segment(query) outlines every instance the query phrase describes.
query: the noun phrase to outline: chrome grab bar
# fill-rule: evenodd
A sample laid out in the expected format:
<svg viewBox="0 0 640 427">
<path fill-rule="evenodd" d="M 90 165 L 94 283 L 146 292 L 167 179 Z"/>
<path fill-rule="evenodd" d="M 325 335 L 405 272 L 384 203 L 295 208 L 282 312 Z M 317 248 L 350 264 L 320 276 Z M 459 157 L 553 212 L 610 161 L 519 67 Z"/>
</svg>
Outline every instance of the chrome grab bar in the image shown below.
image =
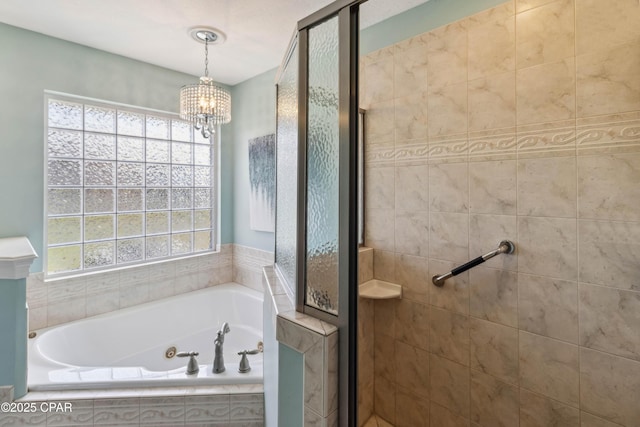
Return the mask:
<svg viewBox="0 0 640 427">
<path fill-rule="evenodd" d="M 474 267 L 499 254 L 512 254 L 515 250 L 515 246 L 511 241 L 503 240 L 500 243 L 498 248 L 486 254 L 476 258 L 460 266 L 453 269 L 448 273 L 441 275 L 436 275 L 432 277 L 433 284 L 438 287 L 442 287 L 447 279 L 464 272 Z"/>
</svg>

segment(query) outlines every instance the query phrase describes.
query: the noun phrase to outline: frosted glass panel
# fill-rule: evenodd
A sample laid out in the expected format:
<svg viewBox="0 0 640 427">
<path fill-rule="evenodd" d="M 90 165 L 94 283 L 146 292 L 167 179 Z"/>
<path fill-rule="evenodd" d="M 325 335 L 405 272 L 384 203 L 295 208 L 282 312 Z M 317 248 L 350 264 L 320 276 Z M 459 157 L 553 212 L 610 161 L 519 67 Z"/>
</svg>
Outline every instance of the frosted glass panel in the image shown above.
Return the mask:
<svg viewBox="0 0 640 427">
<path fill-rule="evenodd" d="M 49 247 L 47 253 L 47 268 L 49 273 L 57 273 L 78 270 L 81 268 L 81 245 L 74 245 L 72 246 Z"/>
<path fill-rule="evenodd" d="M 194 232 L 194 251 L 202 251 L 212 249 L 212 235 L 211 231 L 203 231 L 199 232 Z"/>
<path fill-rule="evenodd" d="M 48 105 L 48 126 L 61 128 L 81 130 L 83 129 L 83 105 L 75 103 L 58 100 L 49 100 Z"/>
<path fill-rule="evenodd" d="M 119 240 L 117 243 L 117 263 L 124 263 L 142 260 L 143 255 L 144 239 L 129 239 L 127 240 Z"/>
<path fill-rule="evenodd" d="M 147 116 L 146 119 L 146 137 L 156 139 L 169 139 L 169 120 L 161 117 Z"/>
<path fill-rule="evenodd" d="M 130 237 L 143 235 L 143 214 L 118 214 L 117 217 L 117 234 L 118 238 L 126 237 Z"/>
<path fill-rule="evenodd" d="M 57 157 L 78 158 L 82 157 L 83 152 L 82 141 L 82 132 L 57 129 L 49 129 L 48 136 L 47 146 L 48 144 L 49 157 Z"/>
<path fill-rule="evenodd" d="M 177 187 L 183 187 L 192 186 L 193 182 L 193 166 L 179 166 L 172 166 L 172 186 Z"/>
<path fill-rule="evenodd" d="M 59 218 L 52 218 L 48 219 L 47 232 L 48 230 L 48 240 L 49 244 L 54 244 L 75 243 L 81 241 L 81 217 L 61 217 Z"/>
<path fill-rule="evenodd" d="M 116 117 L 114 109 L 105 108 L 87 105 L 85 106 L 84 129 L 86 131 L 108 133 L 115 133 L 115 119 Z"/>
<path fill-rule="evenodd" d="M 171 152 L 172 159 L 172 163 L 185 164 L 191 164 L 192 160 L 191 158 L 192 150 L 191 152 L 192 144 L 178 143 L 174 142 L 172 145 L 172 154 Z"/>
<path fill-rule="evenodd" d="M 151 212 L 146 214 L 146 234 L 165 234 L 169 232 L 169 212 L 165 211 L 161 212 Z"/>
<path fill-rule="evenodd" d="M 153 237 L 148 237 L 146 240 L 146 254 L 147 258 L 154 258 L 165 257 L 169 255 L 169 236 L 155 236 Z"/>
<path fill-rule="evenodd" d="M 192 233 L 185 233 L 181 234 L 176 234 L 172 235 L 171 249 L 172 255 L 182 254 L 183 253 L 187 253 L 191 251 Z"/>
<path fill-rule="evenodd" d="M 85 268 L 92 268 L 113 265 L 115 261 L 115 247 L 114 242 L 101 242 L 97 243 L 89 243 L 84 245 L 84 262 Z"/>
<path fill-rule="evenodd" d="M 189 188 L 173 188 L 172 191 L 172 209 L 188 209 L 192 208 L 192 198 L 193 191 Z"/>
<path fill-rule="evenodd" d="M 91 159 L 110 160 L 115 160 L 116 156 L 116 139 L 115 135 L 84 133 L 85 151 L 85 158 Z"/>
<path fill-rule="evenodd" d="M 195 208 L 208 208 L 212 207 L 212 193 L 211 189 L 195 189 Z"/>
<path fill-rule="evenodd" d="M 148 189 L 146 192 L 146 210 L 160 210 L 169 208 L 169 189 Z"/>
<path fill-rule="evenodd" d="M 47 211 L 49 215 L 77 214 L 81 213 L 81 189 L 52 188 L 48 190 L 48 206 Z"/>
<path fill-rule="evenodd" d="M 170 163 L 170 149 L 169 142 L 165 141 L 151 140 L 146 140 L 146 162 L 163 163 Z"/>
<path fill-rule="evenodd" d="M 338 61 L 338 18 L 335 17 L 309 30 L 308 138 L 307 143 L 307 260 L 306 304 L 333 314 L 338 313 L 338 225 L 339 163 L 338 78 L 339 74 Z"/>
<path fill-rule="evenodd" d="M 118 186 L 140 186 L 144 185 L 144 164 L 140 163 L 118 163 Z"/>
<path fill-rule="evenodd" d="M 211 147 L 204 145 L 194 145 L 194 164 L 199 165 L 211 165 Z"/>
<path fill-rule="evenodd" d="M 177 232 L 190 230 L 192 227 L 192 211 L 188 210 L 189 211 L 172 211 L 172 231 Z"/>
<path fill-rule="evenodd" d="M 48 160 L 48 185 L 65 185 L 78 186 L 82 185 L 82 166 L 80 161 L 66 160 Z"/>
<path fill-rule="evenodd" d="M 117 159 L 127 161 L 137 161 L 139 162 L 144 161 L 145 157 L 144 152 L 144 139 L 140 138 L 130 137 L 123 137 L 119 136 L 117 146 Z"/>
<path fill-rule="evenodd" d="M 95 216 L 85 216 L 85 241 L 112 239 L 115 237 L 115 215 L 99 215 Z"/>
<path fill-rule="evenodd" d="M 296 45 L 278 84 L 277 96 L 276 157 L 276 201 L 277 205 L 276 214 L 276 232 L 275 261 L 285 280 L 294 290 L 296 286 L 296 276 L 297 226 L 296 228 L 298 165 L 297 159 L 298 153 L 298 116 L 297 112 L 298 94 L 298 49 Z"/>
<path fill-rule="evenodd" d="M 86 161 L 85 164 L 85 185 L 92 186 L 115 186 L 115 162 Z"/>
<path fill-rule="evenodd" d="M 171 140 L 177 141 L 190 142 L 192 136 L 191 134 L 193 127 L 190 123 L 182 121 L 176 120 L 172 120 L 172 131 Z"/>
<path fill-rule="evenodd" d="M 114 212 L 115 202 L 115 195 L 113 189 L 85 189 L 85 213 L 99 213 Z"/>
<path fill-rule="evenodd" d="M 148 164 L 146 167 L 146 185 L 149 187 L 166 187 L 170 186 L 170 166 L 168 165 Z"/>
<path fill-rule="evenodd" d="M 143 210 L 143 189 L 118 189 L 117 197 L 118 205 L 118 211 L 139 211 Z"/>
<path fill-rule="evenodd" d="M 144 136 L 144 126 L 145 122 L 143 114 L 136 113 L 124 111 L 118 111 L 117 120 L 117 126 L 118 134 L 136 136 Z"/>
<path fill-rule="evenodd" d="M 194 187 L 211 187 L 212 183 L 211 174 L 211 167 L 194 166 Z"/>
</svg>

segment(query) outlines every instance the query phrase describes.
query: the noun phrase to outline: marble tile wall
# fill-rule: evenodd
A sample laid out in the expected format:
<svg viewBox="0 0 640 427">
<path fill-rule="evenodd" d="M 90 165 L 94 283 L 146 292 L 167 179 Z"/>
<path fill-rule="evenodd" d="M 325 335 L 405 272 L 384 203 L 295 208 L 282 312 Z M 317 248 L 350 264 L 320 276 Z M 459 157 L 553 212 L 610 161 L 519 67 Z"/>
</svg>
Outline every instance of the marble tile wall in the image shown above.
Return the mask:
<svg viewBox="0 0 640 427">
<path fill-rule="evenodd" d="M 511 0 L 497 7 L 361 57 L 361 107 L 366 109 L 365 176 L 365 245 L 374 248 L 374 277 L 403 284 L 405 294 L 401 300 L 374 302 L 374 413 L 395 426 L 618 426 L 640 426 L 640 226 L 640 30 L 640 3 L 635 0 Z M 446 282 L 443 288 L 434 287 L 429 278 L 495 248 L 502 239 L 510 239 L 518 246 L 514 254 L 495 258 Z"/>
<path fill-rule="evenodd" d="M 374 395 L 374 330 L 375 326 L 374 321 L 374 300 L 365 298 L 358 298 L 358 418 L 359 426 L 363 426 L 371 417 L 373 413 Z M 369 280 L 373 279 L 373 248 L 362 248 L 359 251 L 359 285 Z"/>
<path fill-rule="evenodd" d="M 247 385 L 154 389 L 109 390 L 46 392 L 32 392 L 15 402 L 22 404 L 35 404 L 35 411 L 7 413 L 0 413 L 0 426 L 85 426 L 89 425 L 102 426 L 156 426 L 160 425 L 193 427 L 208 425 L 255 427 L 264 427 L 264 396 L 261 385 Z M 48 404 L 54 402 L 68 403 L 72 406 L 70 411 L 41 410 L 42 403 Z"/>
<path fill-rule="evenodd" d="M 149 265 L 130 267 L 111 272 L 101 272 L 73 278 L 44 281 L 42 273 L 31 274 L 27 280 L 27 299 L 29 306 L 29 328 L 33 330 L 56 325 L 183 293 L 233 281 L 262 292 L 262 266 L 273 264 L 273 253 L 243 246 L 231 244 L 223 244 L 217 253 L 199 255 L 182 259 L 165 261 Z"/>
</svg>

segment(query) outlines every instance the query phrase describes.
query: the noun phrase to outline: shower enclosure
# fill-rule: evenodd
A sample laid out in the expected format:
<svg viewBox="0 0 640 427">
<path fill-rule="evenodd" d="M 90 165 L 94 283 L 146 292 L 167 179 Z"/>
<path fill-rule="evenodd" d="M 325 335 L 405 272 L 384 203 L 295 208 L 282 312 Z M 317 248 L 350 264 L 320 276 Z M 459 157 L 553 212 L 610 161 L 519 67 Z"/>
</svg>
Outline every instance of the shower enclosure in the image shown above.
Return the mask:
<svg viewBox="0 0 640 427">
<path fill-rule="evenodd" d="M 333 3 L 299 22 L 277 78 L 277 163 L 276 271 L 295 297 L 297 311 L 337 325 L 339 330 L 339 383 L 340 425 L 355 425 L 356 409 L 356 325 L 358 233 L 358 113 L 357 85 L 358 67 L 358 14 L 360 1 L 341 1 Z"/>
</svg>

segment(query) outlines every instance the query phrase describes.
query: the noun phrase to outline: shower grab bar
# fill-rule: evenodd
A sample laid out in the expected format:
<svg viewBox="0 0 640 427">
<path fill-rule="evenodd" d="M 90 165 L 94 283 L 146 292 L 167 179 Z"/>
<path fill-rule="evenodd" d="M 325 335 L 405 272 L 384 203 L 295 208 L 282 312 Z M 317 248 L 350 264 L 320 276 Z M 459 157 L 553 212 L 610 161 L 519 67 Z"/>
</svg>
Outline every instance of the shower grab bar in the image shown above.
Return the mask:
<svg viewBox="0 0 640 427">
<path fill-rule="evenodd" d="M 474 267 L 499 254 L 510 254 L 514 252 L 515 246 L 510 240 L 502 240 L 500 243 L 498 248 L 484 255 L 478 257 L 460 266 L 453 269 L 448 273 L 441 275 L 436 275 L 432 277 L 433 284 L 438 287 L 442 287 L 447 279 L 464 272 Z"/>
</svg>

